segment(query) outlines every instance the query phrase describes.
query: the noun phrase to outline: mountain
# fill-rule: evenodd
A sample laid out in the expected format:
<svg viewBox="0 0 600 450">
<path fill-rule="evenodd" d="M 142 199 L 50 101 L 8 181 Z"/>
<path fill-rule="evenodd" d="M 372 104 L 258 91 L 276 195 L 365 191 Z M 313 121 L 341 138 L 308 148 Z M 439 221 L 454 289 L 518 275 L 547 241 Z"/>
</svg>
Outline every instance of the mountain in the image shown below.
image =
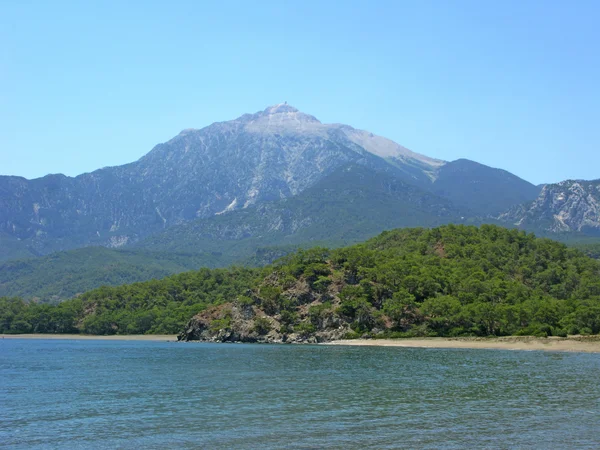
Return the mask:
<svg viewBox="0 0 600 450">
<path fill-rule="evenodd" d="M 535 199 L 542 189 L 504 170 L 496 169 L 465 159 L 461 159 L 445 164 L 438 169 L 436 178 L 433 183 L 432 191 L 437 195 L 447 198 L 457 205 L 465 207 L 471 210 L 473 214 L 480 216 L 496 216 L 509 208 Z"/>
<path fill-rule="evenodd" d="M 432 171 L 441 162 L 414 154 L 386 140 L 346 126 L 323 125 L 318 120 L 287 105 L 277 105 L 255 114 L 247 114 L 235 120 L 211 125 L 201 130 L 186 130 L 166 143 L 156 146 L 150 153 L 133 163 L 122 166 L 105 168 L 73 178 L 53 174 L 33 181 L 18 177 L 0 177 L 0 232 L 22 240 L 32 254 L 43 254 L 53 251 L 88 245 L 101 245 L 116 248 L 138 240 L 142 237 L 179 223 L 253 205 L 257 203 L 296 195 L 342 165 L 355 163 L 396 173 L 419 183 L 428 178 L 426 170 Z M 393 165 L 364 148 L 369 148 L 395 161 Z"/>
<path fill-rule="evenodd" d="M 126 247 L 173 226 L 196 220 L 296 196 L 337 170 L 350 164 L 358 165 L 391 175 L 407 184 L 449 198 L 459 210 L 469 210 L 470 217 L 506 208 L 510 202 L 529 198 L 532 187 L 518 178 L 506 176 L 504 172 L 478 165 L 453 164 L 415 153 L 388 139 L 342 124 L 325 124 L 287 104 L 279 104 L 253 114 L 246 114 L 234 120 L 216 123 L 199 130 L 189 129 L 165 143 L 158 145 L 138 161 L 118 167 L 109 167 L 75 177 L 56 174 L 32 180 L 13 176 L 0 176 L 0 260 L 43 255 L 57 251 L 87 246 Z M 477 181 L 477 201 L 470 201 L 474 183 L 465 180 Z M 454 176 L 451 167 L 462 166 L 461 176 Z"/>
<path fill-rule="evenodd" d="M 538 197 L 532 202 L 514 207 L 500 216 L 500 219 L 525 229 L 535 230 L 544 233 L 580 233 L 592 236 L 600 236 L 600 180 L 589 181 L 577 180 L 568 180 L 558 183 L 544 186 Z"/>
</svg>

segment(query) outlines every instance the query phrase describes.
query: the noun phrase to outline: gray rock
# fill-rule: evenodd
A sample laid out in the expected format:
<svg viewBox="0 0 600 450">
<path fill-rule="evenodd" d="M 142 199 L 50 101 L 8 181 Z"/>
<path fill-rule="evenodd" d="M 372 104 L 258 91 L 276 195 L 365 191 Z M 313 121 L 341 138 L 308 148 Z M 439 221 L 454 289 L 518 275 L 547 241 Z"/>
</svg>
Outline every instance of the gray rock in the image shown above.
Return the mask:
<svg viewBox="0 0 600 450">
<path fill-rule="evenodd" d="M 539 196 L 531 203 L 513 208 L 500 216 L 500 218 L 520 227 L 554 233 L 563 232 L 582 232 L 590 234 L 600 234 L 600 180 L 591 181 L 575 180 L 567 180 L 560 183 L 545 185 Z"/>
</svg>

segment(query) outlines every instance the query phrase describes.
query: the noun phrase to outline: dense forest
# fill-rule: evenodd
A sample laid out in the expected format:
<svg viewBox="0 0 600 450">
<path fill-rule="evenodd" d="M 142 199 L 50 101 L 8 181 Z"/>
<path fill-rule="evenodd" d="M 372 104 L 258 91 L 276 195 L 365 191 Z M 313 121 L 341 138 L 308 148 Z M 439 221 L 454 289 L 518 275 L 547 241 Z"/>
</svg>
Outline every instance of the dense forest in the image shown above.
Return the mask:
<svg viewBox="0 0 600 450">
<path fill-rule="evenodd" d="M 329 337 L 370 335 L 376 337 L 596 334 L 600 332 L 600 263 L 563 244 L 517 230 L 510 230 L 491 225 L 475 226 L 449 225 L 431 229 L 403 229 L 386 232 L 362 244 L 334 250 L 319 248 L 298 251 L 260 269 L 235 268 L 193 271 L 157 280 L 116 287 L 99 288 L 54 306 L 29 303 L 13 298 L 0 298 L 0 331 L 6 333 L 53 333 L 76 332 L 95 334 L 174 333 L 187 329 L 184 338 L 255 340 L 302 340 L 314 335 L 323 341 Z M 240 309 L 249 313 L 238 321 Z"/>
<path fill-rule="evenodd" d="M 204 309 L 208 305 L 224 302 L 244 293 L 253 284 L 257 274 L 256 270 L 239 268 L 229 269 L 203 269 L 175 275 L 159 280 L 153 280 L 115 287 L 103 287 L 95 289 L 73 299 L 62 302 L 56 305 L 27 302 L 18 298 L 0 298 L 0 333 L 81 333 L 102 335 L 117 334 L 171 334 L 179 332 L 184 323 L 195 313 Z"/>
</svg>

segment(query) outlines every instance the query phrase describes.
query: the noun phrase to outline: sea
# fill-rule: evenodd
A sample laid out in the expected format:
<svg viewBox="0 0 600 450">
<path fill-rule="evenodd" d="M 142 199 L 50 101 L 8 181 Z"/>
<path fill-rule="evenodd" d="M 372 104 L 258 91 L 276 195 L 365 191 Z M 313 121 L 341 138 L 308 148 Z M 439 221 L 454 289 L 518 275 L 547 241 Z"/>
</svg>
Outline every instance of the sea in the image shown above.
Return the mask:
<svg viewBox="0 0 600 450">
<path fill-rule="evenodd" d="M 4 339 L 0 341 L 0 448 L 13 449 L 357 449 L 562 449 L 600 449 L 600 354 L 523 351 L 297 345 L 214 344 L 136 341 Z"/>
</svg>

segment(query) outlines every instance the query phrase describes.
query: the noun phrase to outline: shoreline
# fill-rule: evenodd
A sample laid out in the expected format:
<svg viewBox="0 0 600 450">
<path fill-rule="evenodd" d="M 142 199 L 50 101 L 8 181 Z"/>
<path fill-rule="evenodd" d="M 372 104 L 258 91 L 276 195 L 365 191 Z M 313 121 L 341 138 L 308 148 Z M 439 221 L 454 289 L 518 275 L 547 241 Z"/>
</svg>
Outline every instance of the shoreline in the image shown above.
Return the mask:
<svg viewBox="0 0 600 450">
<path fill-rule="evenodd" d="M 321 343 L 319 345 L 341 346 L 388 347 L 446 349 L 485 349 L 533 351 L 600 353 L 600 336 L 584 336 L 554 337 L 543 338 L 527 336 L 507 336 L 505 337 L 468 337 L 446 338 L 441 337 L 421 338 L 375 339 L 359 339 L 339 340 Z M 91 340 L 132 341 L 177 342 L 177 335 L 97 335 L 63 334 L 41 334 L 1 334 L 0 339 L 56 340 Z"/>
<path fill-rule="evenodd" d="M 58 340 L 111 340 L 134 341 L 153 341 L 166 342 L 177 341 L 177 335 L 91 335 L 69 334 L 2 334 L 0 339 L 35 339 Z"/>
<path fill-rule="evenodd" d="M 587 337 L 581 336 L 576 336 L 564 338 L 556 337 L 541 338 L 522 336 L 509 336 L 507 337 L 479 338 L 415 338 L 393 339 L 369 339 L 339 340 L 322 344 L 326 345 L 369 346 L 416 348 L 447 349 L 486 349 L 532 351 L 576 352 L 591 353 L 600 353 L 600 338 L 596 336 Z"/>
</svg>

